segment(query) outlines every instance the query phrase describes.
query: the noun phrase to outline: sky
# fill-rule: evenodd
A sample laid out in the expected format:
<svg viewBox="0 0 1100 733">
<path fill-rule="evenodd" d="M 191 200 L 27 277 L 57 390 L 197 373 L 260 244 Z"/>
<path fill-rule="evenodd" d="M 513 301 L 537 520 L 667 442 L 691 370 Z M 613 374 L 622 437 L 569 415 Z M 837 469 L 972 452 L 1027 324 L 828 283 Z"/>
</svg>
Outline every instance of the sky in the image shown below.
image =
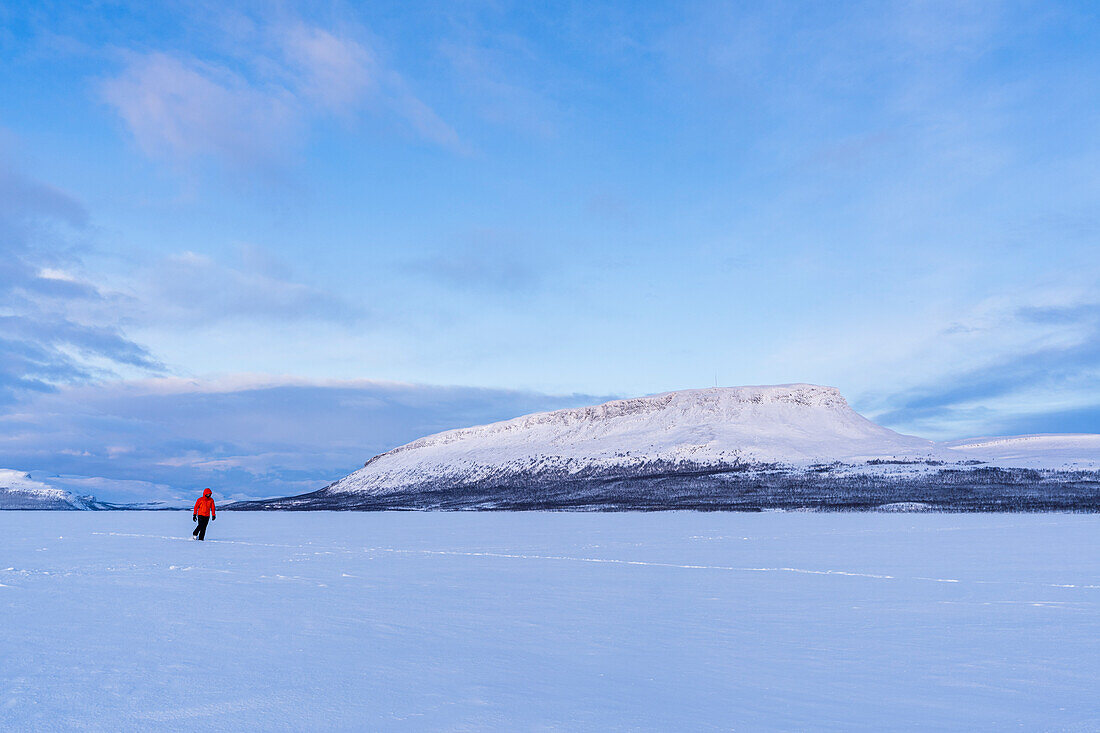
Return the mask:
<svg viewBox="0 0 1100 733">
<path fill-rule="evenodd" d="M 838 386 L 857 410 L 892 429 L 938 439 L 1034 432 L 1100 432 L 1100 8 L 1088 2 L 415 2 L 42 2 L 0 4 L 0 465 L 55 477 L 110 499 L 174 498 L 213 483 L 224 496 L 268 496 L 322 487 L 379 452 L 437 430 L 614 398 L 705 386 L 805 382 Z"/>
</svg>

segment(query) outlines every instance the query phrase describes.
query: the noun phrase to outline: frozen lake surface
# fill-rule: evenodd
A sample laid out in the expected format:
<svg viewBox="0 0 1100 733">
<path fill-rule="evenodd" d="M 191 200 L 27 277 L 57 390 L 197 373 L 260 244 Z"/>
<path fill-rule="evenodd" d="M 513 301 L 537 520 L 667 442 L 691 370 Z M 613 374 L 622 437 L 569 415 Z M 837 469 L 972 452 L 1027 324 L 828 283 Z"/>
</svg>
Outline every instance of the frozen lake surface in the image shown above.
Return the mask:
<svg viewBox="0 0 1100 733">
<path fill-rule="evenodd" d="M 773 514 L 305 513 L 222 513 L 202 543 L 190 540 L 190 516 L 172 512 L 0 512 L 0 729 L 9 730 L 718 730 L 1100 730 L 1100 515 Z"/>
</svg>

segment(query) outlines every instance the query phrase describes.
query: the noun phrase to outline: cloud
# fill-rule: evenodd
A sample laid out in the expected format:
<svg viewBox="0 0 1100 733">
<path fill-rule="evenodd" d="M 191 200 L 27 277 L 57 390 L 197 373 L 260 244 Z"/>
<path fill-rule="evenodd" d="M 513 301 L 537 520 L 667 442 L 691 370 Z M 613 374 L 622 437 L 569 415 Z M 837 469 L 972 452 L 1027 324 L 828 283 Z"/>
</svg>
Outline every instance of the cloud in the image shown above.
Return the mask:
<svg viewBox="0 0 1100 733">
<path fill-rule="evenodd" d="M 130 503 L 161 502 L 186 504 L 188 499 L 195 498 L 188 493 L 164 484 L 158 484 L 145 481 L 111 479 L 100 477 L 78 476 L 57 474 L 40 476 L 51 486 L 68 490 L 79 496 L 94 496 L 98 499 L 118 503 Z"/>
<path fill-rule="evenodd" d="M 539 286 L 547 266 L 545 262 L 537 268 L 525 256 L 525 245 L 516 235 L 497 230 L 480 230 L 444 250 L 438 251 L 430 256 L 407 262 L 406 269 L 411 273 L 421 275 L 448 287 L 459 290 L 494 293 L 528 291 Z"/>
<path fill-rule="evenodd" d="M 420 137 L 439 146 L 462 152 L 468 152 L 453 129 L 431 107 L 412 92 L 403 76 L 381 64 L 374 53 L 363 43 L 347 37 L 338 36 L 327 30 L 298 22 L 278 32 L 282 42 L 282 52 L 288 66 L 297 77 L 288 85 L 298 97 L 314 102 L 330 112 L 346 117 L 365 107 L 395 116 Z"/>
<path fill-rule="evenodd" d="M 61 190 L 21 175 L 8 165 L 0 165 L 0 221 L 7 227 L 11 227 L 15 221 L 26 225 L 54 222 L 81 229 L 88 224 L 89 214 L 81 203 Z"/>
<path fill-rule="evenodd" d="M 346 39 L 342 39 L 323 29 L 298 23 L 283 31 L 283 50 L 288 63 L 301 75 L 294 85 L 303 95 L 315 101 L 331 112 L 346 114 L 361 104 L 369 92 L 378 90 L 381 70 L 373 55 L 362 44 Z"/>
<path fill-rule="evenodd" d="M 291 322 L 361 324 L 369 315 L 361 305 L 295 279 L 287 266 L 258 245 L 238 244 L 236 261 L 222 262 L 201 254 L 185 252 L 115 277 L 115 289 L 102 285 L 102 279 L 86 273 L 83 258 L 95 252 L 93 231 L 87 209 L 68 193 L 24 175 L 0 157 L 0 394 L 0 405 L 16 403 L 25 392 L 51 392 L 64 385 L 164 373 L 169 369 L 146 347 L 126 334 L 134 329 L 201 328 L 229 320 L 284 324 Z"/>
<path fill-rule="evenodd" d="M 1000 434 L 1081 433 L 1100 433 L 1100 399 L 1094 404 L 1076 408 L 1040 411 L 1024 415 L 1012 416 L 999 421 Z"/>
<path fill-rule="evenodd" d="M 176 58 L 163 53 L 133 54 L 123 73 L 101 85 L 103 98 L 112 105 L 126 124 L 138 145 L 147 155 L 173 161 L 182 161 L 207 157 L 217 158 L 245 168 L 282 157 L 279 151 L 287 149 L 295 138 L 302 122 L 293 93 L 275 86 L 254 87 L 242 76 L 226 68 L 188 58 Z"/>
<path fill-rule="evenodd" d="M 1033 306 L 1019 309 L 1018 315 L 1023 320 L 1043 324 L 1059 324 L 1084 325 L 1091 329 L 1100 327 L 1100 303 L 1076 303 L 1076 304 L 1056 306 Z"/>
<path fill-rule="evenodd" d="M 26 177 L 0 160 L 0 240 L 3 244 L 3 256 L 0 260 L 0 404 L 13 402 L 22 391 L 51 391 L 60 384 L 80 382 L 115 374 L 118 368 L 131 367 L 140 372 L 159 372 L 162 367 L 146 349 L 125 336 L 117 319 L 102 317 L 111 311 L 115 296 L 71 273 L 81 267 L 72 242 L 87 226 L 88 216 L 83 206 L 64 192 Z"/>
<path fill-rule="evenodd" d="M 523 414 L 602 401 L 603 397 L 460 387 L 442 387 L 360 380 L 315 382 L 296 378 L 239 375 L 214 381 L 164 378 L 68 387 L 50 394 L 27 397 L 0 414 L 0 463 L 33 472 L 35 476 L 99 477 L 102 487 L 98 498 L 119 501 L 173 499 L 199 486 L 213 486 L 226 495 L 271 496 L 315 490 L 361 466 L 369 457 L 426 434 L 514 417 Z"/>
<path fill-rule="evenodd" d="M 200 253 L 186 252 L 168 257 L 153 266 L 145 279 L 145 285 L 150 291 L 143 297 L 146 319 L 156 322 L 168 321 L 190 325 L 205 325 L 229 319 L 296 321 L 322 321 L 349 324 L 360 322 L 367 316 L 364 308 L 328 292 L 293 280 L 283 264 L 255 245 L 243 245 L 238 248 L 239 264 L 224 264 Z"/>
<path fill-rule="evenodd" d="M 748 91 L 767 91 L 770 103 L 799 105 L 805 103 L 808 94 L 848 92 L 867 82 L 895 82 L 900 77 L 911 80 L 945 81 L 943 74 L 959 74 L 962 62 L 979 57 L 997 46 L 1000 34 L 1019 19 L 1035 20 L 1035 11 L 1021 5 L 1018 18 L 1009 19 L 1005 3 L 961 3 L 948 0 L 923 1 L 891 4 L 831 4 L 807 7 L 804 3 L 783 2 L 743 5 L 724 3 L 701 3 L 685 14 L 683 23 L 670 24 L 651 47 L 690 79 L 699 79 L 711 85 L 713 93 L 741 95 Z"/>
<path fill-rule="evenodd" d="M 622 226 L 632 224 L 636 217 L 629 201 L 624 197 L 608 191 L 600 191 L 589 196 L 585 202 L 584 209 L 586 214 L 604 222 Z"/>
<path fill-rule="evenodd" d="M 101 97 L 117 112 L 143 153 L 181 166 L 210 159 L 241 171 L 284 165 L 304 144 L 310 125 L 329 116 L 353 121 L 365 110 L 393 120 L 427 142 L 455 150 L 464 149 L 456 132 L 426 103 L 417 97 L 401 75 L 383 65 L 365 43 L 315 25 L 297 22 L 257 23 L 257 33 L 243 34 L 229 56 L 215 60 L 166 51 L 126 52 L 122 72 L 100 82 Z"/>
<path fill-rule="evenodd" d="M 889 407 L 876 414 L 874 419 L 887 425 L 923 428 L 923 432 L 940 433 L 957 429 L 1004 433 L 1041 425 L 1043 430 L 1057 432 L 1070 430 L 1100 432 L 1100 334 L 1100 303 L 1083 302 L 1049 306 L 1029 306 L 1016 309 L 1009 317 L 995 324 L 996 333 L 1038 328 L 1041 335 L 1004 352 L 986 358 L 962 370 L 948 372 L 929 382 L 888 397 Z M 1057 416 L 1072 418 L 1073 427 L 1057 425 Z"/>
<path fill-rule="evenodd" d="M 531 81 L 520 83 L 516 78 L 525 67 L 527 76 L 547 73 L 547 60 L 537 58 L 528 44 L 516 36 L 497 33 L 476 32 L 471 28 L 466 28 L 463 39 L 441 43 L 440 52 L 450 66 L 458 88 L 468 96 L 482 119 L 495 125 L 514 128 L 538 138 L 551 139 L 558 134 L 558 111 L 545 94 L 535 91 Z"/>
</svg>

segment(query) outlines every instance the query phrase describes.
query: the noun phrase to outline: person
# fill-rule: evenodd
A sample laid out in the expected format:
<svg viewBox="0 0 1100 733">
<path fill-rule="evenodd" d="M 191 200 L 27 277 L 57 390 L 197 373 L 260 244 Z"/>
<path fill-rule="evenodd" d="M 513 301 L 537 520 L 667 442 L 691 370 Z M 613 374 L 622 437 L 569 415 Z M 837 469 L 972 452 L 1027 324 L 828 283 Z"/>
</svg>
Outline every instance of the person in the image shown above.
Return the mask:
<svg viewBox="0 0 1100 733">
<path fill-rule="evenodd" d="M 204 540 L 207 527 L 209 521 L 216 519 L 216 510 L 214 501 L 212 498 L 212 492 L 210 488 L 205 488 L 201 497 L 196 501 L 193 511 L 193 521 L 198 522 L 193 532 L 193 536 L 202 542 Z"/>
</svg>

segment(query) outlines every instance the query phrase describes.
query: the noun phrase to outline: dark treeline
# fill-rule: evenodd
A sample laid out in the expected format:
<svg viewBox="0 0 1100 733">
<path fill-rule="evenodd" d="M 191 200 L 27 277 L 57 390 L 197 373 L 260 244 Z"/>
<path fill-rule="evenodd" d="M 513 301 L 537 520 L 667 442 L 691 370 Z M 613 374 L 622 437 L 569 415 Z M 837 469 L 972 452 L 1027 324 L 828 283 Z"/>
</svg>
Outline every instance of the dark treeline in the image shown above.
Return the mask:
<svg viewBox="0 0 1100 733">
<path fill-rule="evenodd" d="M 520 482 L 498 480 L 436 487 L 428 484 L 418 488 L 379 496 L 323 490 L 295 497 L 238 503 L 227 508 L 242 510 L 504 510 L 643 511 L 676 510 L 729 511 L 795 510 L 850 511 L 874 510 L 890 504 L 921 504 L 931 510 L 961 512 L 1100 511 L 1100 472 L 1072 471 L 1044 471 L 988 467 L 946 468 L 911 476 L 845 474 L 831 464 L 796 473 L 771 468 L 736 466 L 713 470 L 653 470 L 621 476 L 609 475 L 541 478 Z"/>
</svg>

